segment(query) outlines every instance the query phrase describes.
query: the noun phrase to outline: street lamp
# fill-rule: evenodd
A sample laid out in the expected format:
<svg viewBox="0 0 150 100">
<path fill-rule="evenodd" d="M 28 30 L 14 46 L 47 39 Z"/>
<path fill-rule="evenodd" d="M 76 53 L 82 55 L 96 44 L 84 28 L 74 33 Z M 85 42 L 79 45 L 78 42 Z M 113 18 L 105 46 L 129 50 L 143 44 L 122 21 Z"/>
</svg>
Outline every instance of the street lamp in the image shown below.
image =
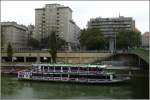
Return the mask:
<svg viewBox="0 0 150 100">
<path fill-rule="evenodd" d="M 113 26 L 114 36 L 114 43 L 115 41 L 114 46 L 114 53 L 116 53 L 116 30 L 115 26 Z"/>
</svg>

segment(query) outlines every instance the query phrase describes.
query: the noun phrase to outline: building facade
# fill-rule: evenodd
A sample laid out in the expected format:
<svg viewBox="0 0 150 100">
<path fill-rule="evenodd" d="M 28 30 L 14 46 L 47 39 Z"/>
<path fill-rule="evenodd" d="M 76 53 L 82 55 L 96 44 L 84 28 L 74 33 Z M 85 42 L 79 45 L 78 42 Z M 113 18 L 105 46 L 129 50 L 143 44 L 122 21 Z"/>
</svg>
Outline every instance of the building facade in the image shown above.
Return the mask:
<svg viewBox="0 0 150 100">
<path fill-rule="evenodd" d="M 35 29 L 34 25 L 31 25 L 31 24 L 27 26 L 28 30 L 28 40 L 30 40 L 33 36 L 34 33 L 35 35 Z"/>
<path fill-rule="evenodd" d="M 14 50 L 15 50 L 27 48 L 27 35 L 28 37 L 27 27 L 23 26 L 25 25 L 20 25 L 15 22 L 1 22 L 1 29 L 2 39 L 3 45 L 2 43 L 2 47 L 5 51 L 7 49 L 9 42 Z"/>
<path fill-rule="evenodd" d="M 87 28 L 96 28 L 100 29 L 100 30 L 104 35 L 105 37 L 109 39 L 109 48 L 111 51 L 112 52 L 114 51 L 115 47 L 115 41 L 116 33 L 120 31 L 132 30 L 134 31 L 136 30 L 135 25 L 135 20 L 132 19 L 132 17 L 128 17 L 118 16 L 120 17 L 112 18 L 101 18 L 101 17 L 89 19 L 91 20 L 89 21 L 87 26 L 89 27 Z"/>
<path fill-rule="evenodd" d="M 149 48 L 149 44 L 150 40 L 149 42 L 150 37 L 149 39 L 150 35 L 150 32 L 145 32 L 142 36 L 142 47 L 147 48 Z"/>
<path fill-rule="evenodd" d="M 74 35 L 79 33 L 75 33 L 73 32 L 77 32 L 79 31 L 75 31 L 73 30 L 78 29 L 76 24 L 73 22 L 72 17 L 72 10 L 68 7 L 62 6 L 64 5 L 56 4 L 46 4 L 45 7 L 41 8 L 39 8 L 35 9 L 35 38 L 41 42 L 43 41 L 41 40 L 47 37 L 51 34 L 52 31 L 56 32 L 57 35 L 65 40 L 68 44 L 77 43 L 78 41 L 77 42 Z"/>
</svg>

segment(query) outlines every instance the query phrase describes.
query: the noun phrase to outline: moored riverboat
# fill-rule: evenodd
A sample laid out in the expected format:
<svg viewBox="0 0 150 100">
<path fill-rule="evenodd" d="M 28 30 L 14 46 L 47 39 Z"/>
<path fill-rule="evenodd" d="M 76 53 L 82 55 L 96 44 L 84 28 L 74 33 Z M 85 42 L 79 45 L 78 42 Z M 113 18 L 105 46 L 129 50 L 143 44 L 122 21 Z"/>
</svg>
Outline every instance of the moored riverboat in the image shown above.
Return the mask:
<svg viewBox="0 0 150 100">
<path fill-rule="evenodd" d="M 23 70 L 18 72 L 18 80 L 28 80 L 45 81 L 52 81 L 67 82 L 84 83 L 92 83 L 90 84 L 99 83 L 97 84 L 104 83 L 102 84 L 111 83 L 115 83 L 122 82 L 126 81 L 130 79 L 129 77 L 120 77 L 116 76 L 116 74 L 112 72 L 106 72 L 104 69 L 108 66 L 104 65 L 83 65 L 61 64 L 33 64 L 31 70 Z"/>
</svg>

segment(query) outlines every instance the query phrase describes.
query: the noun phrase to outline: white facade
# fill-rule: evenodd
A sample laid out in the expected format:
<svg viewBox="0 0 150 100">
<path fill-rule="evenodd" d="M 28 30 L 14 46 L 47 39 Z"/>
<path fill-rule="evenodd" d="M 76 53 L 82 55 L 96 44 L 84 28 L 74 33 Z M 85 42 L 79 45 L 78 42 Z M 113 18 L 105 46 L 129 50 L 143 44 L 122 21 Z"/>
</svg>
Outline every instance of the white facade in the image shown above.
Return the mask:
<svg viewBox="0 0 150 100">
<path fill-rule="evenodd" d="M 71 43 L 71 42 L 73 43 L 78 42 L 73 40 L 77 40 L 72 38 L 75 38 L 73 30 L 74 32 L 75 28 L 74 30 L 75 24 L 76 23 L 72 24 L 71 19 L 72 21 L 72 10 L 68 7 L 62 6 L 64 5 L 54 4 L 46 4 L 44 8 L 41 8 L 35 9 L 35 34 L 36 32 L 35 38 L 40 41 L 41 41 L 43 37 L 44 38 L 48 37 L 52 31 L 55 31 L 57 34 L 59 36 L 65 40 L 66 42 Z M 79 34 L 77 33 L 75 33 L 75 34 Z M 77 30 L 76 32 L 78 32 Z"/>
<path fill-rule="evenodd" d="M 1 32 L 3 36 L 2 39 L 3 37 L 2 41 L 3 39 L 3 47 L 5 50 L 8 46 L 8 44 L 9 42 L 14 49 L 21 48 L 26 48 L 27 46 L 27 37 L 28 39 L 27 27 L 23 26 L 24 25 L 19 25 L 15 22 L 2 22 L 1 25 Z"/>
</svg>

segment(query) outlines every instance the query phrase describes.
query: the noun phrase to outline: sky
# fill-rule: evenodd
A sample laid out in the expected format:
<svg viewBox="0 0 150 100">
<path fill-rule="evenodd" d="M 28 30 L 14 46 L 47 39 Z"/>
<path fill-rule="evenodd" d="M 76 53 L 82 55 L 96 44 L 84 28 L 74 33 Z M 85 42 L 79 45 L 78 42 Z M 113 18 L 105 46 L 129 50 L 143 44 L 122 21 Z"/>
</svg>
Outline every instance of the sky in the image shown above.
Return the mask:
<svg viewBox="0 0 150 100">
<path fill-rule="evenodd" d="M 131 17 L 135 20 L 136 26 L 141 32 L 142 33 L 149 31 L 149 1 L 1 1 L 1 21 L 15 21 L 19 24 L 29 25 L 30 24 L 35 24 L 35 8 L 41 8 L 45 6 L 45 4 L 57 3 L 63 5 L 68 6 L 73 10 L 72 17 L 72 18 L 78 26 L 82 29 L 87 27 L 87 22 L 91 19 L 89 18 L 103 17 L 101 18 L 112 17 L 118 17 L 120 12 L 120 16 Z"/>
</svg>

